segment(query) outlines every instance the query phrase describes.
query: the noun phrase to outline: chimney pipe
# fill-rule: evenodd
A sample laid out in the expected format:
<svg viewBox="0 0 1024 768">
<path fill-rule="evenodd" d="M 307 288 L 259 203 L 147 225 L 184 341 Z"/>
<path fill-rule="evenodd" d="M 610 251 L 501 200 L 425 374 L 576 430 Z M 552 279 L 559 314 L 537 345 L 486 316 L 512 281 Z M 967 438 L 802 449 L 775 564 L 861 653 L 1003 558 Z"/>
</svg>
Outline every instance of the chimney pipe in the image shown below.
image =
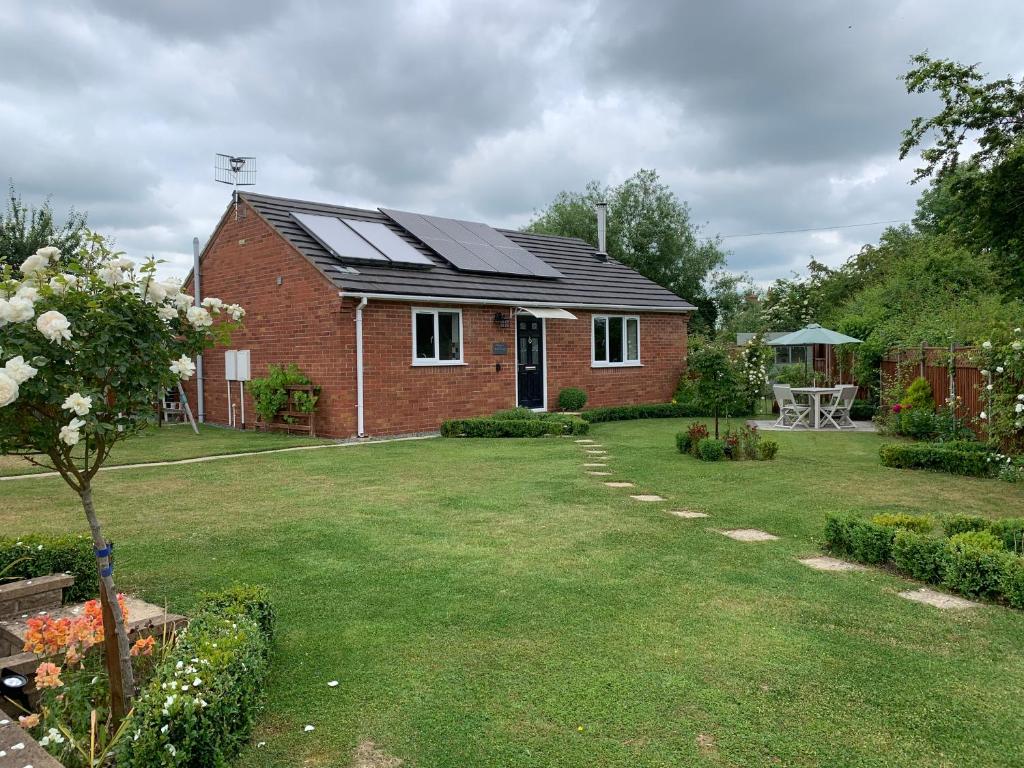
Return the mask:
<svg viewBox="0 0 1024 768">
<path fill-rule="evenodd" d="M 597 218 L 598 246 L 596 254 L 597 258 L 602 261 L 608 261 L 606 238 L 607 203 L 603 201 L 596 203 L 595 207 Z"/>
</svg>

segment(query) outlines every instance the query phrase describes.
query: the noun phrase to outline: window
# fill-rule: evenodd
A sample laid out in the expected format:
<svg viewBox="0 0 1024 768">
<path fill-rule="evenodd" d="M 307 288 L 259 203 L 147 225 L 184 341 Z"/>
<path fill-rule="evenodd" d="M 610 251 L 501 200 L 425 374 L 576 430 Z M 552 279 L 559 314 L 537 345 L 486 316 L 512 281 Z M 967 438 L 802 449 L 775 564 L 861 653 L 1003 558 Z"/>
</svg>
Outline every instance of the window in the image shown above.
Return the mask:
<svg viewBox="0 0 1024 768">
<path fill-rule="evenodd" d="M 413 365 L 453 365 L 462 364 L 462 327 L 460 310 L 437 310 L 415 308 L 413 312 Z"/>
<path fill-rule="evenodd" d="M 640 365 L 639 316 L 594 316 L 592 338 L 593 350 L 592 363 L 594 367 Z"/>
<path fill-rule="evenodd" d="M 783 346 L 781 347 L 776 347 L 776 357 L 775 361 L 776 365 L 803 364 L 806 358 L 806 347 L 802 346 Z"/>
</svg>

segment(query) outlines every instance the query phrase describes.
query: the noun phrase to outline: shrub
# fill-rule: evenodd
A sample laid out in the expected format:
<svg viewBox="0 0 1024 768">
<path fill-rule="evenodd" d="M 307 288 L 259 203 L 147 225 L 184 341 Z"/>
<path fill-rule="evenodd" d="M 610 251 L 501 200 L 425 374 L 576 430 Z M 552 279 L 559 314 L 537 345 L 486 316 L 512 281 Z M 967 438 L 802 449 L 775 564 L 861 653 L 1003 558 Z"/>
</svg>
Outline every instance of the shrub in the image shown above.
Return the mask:
<svg viewBox="0 0 1024 768">
<path fill-rule="evenodd" d="M 1000 581 L 1000 590 L 1007 601 L 1013 608 L 1024 609 L 1024 558 L 1011 555 L 1005 560 L 1003 572 Z"/>
<path fill-rule="evenodd" d="M 691 448 L 691 440 L 688 432 L 678 432 L 675 437 L 676 445 L 678 452 L 685 454 L 689 453 Z"/>
<path fill-rule="evenodd" d="M 0 537 L 0 570 L 6 577 L 23 578 L 33 578 L 56 573 L 67 573 L 75 577 L 74 585 L 64 590 L 64 602 L 69 603 L 79 602 L 97 597 L 99 593 L 99 583 L 91 538 L 83 535 L 39 535 L 33 534 L 20 537 Z"/>
<path fill-rule="evenodd" d="M 1005 548 L 1018 554 L 1024 553 L 1024 518 L 1004 518 L 991 522 L 988 530 L 996 537 L 1002 541 Z"/>
<path fill-rule="evenodd" d="M 287 404 L 288 396 L 286 386 L 293 385 L 307 385 L 311 383 L 296 364 L 292 363 L 285 366 L 273 364 L 268 365 L 267 376 L 263 378 L 255 378 L 250 381 L 247 388 L 253 398 L 256 412 L 265 423 L 270 423 L 281 409 Z M 315 406 L 314 399 L 310 406 Z"/>
<path fill-rule="evenodd" d="M 883 466 L 905 469 L 925 469 L 947 472 L 953 474 L 982 477 L 987 477 L 993 475 L 993 466 L 990 460 L 991 456 L 987 450 L 963 447 L 962 443 L 925 443 L 917 444 L 891 443 L 881 446 L 879 453 Z"/>
<path fill-rule="evenodd" d="M 670 418 L 691 417 L 705 415 L 696 404 L 688 402 L 638 405 L 614 406 L 591 409 L 582 413 L 581 417 L 590 423 L 653 418 Z"/>
<path fill-rule="evenodd" d="M 193 766 L 221 766 L 229 764 L 248 740 L 254 721 L 262 708 L 273 628 L 273 612 L 262 589 L 241 587 L 210 597 L 200 604 L 186 630 L 181 632 L 136 701 L 117 765 L 139 768 L 162 765 Z"/>
<path fill-rule="evenodd" d="M 773 440 L 762 440 L 758 447 L 758 459 L 764 461 L 774 460 L 779 450 L 779 443 Z"/>
<path fill-rule="evenodd" d="M 944 516 L 942 519 L 943 532 L 948 538 L 962 533 L 974 531 L 983 531 L 989 528 L 990 522 L 985 518 L 980 516 L 957 513 Z"/>
<path fill-rule="evenodd" d="M 898 433 L 919 440 L 930 440 L 936 438 L 940 432 L 940 428 L 936 414 L 929 410 L 921 408 L 905 408 L 898 414 L 897 427 Z"/>
<path fill-rule="evenodd" d="M 578 417 L 561 414 L 532 414 L 530 418 L 511 417 L 501 418 L 479 418 L 446 420 L 441 427 L 441 435 L 445 437 L 508 438 L 534 438 L 549 435 L 581 435 L 589 433 L 589 423 Z"/>
<path fill-rule="evenodd" d="M 906 528 L 899 528 L 895 534 L 892 547 L 892 558 L 897 568 L 914 578 L 932 583 L 941 583 L 945 575 L 948 553 L 945 540 L 928 536 Z"/>
<path fill-rule="evenodd" d="M 538 418 L 538 413 L 529 408 L 525 407 L 518 407 L 510 409 L 499 410 L 490 417 L 491 419 L 506 420 L 533 420 Z"/>
<path fill-rule="evenodd" d="M 721 460 L 725 455 L 725 445 L 723 440 L 707 437 L 699 441 L 697 445 L 698 456 L 701 460 L 711 462 Z"/>
<path fill-rule="evenodd" d="M 970 597 L 982 597 L 991 598 L 1000 595 L 1004 574 L 1014 556 L 1002 548 L 1002 543 L 988 532 L 976 531 L 954 535 L 947 542 L 948 561 L 943 580 L 943 584 L 949 588 Z"/>
<path fill-rule="evenodd" d="M 688 429 L 689 445 L 690 452 L 695 458 L 700 456 L 698 448 L 700 441 L 709 436 L 709 430 L 705 424 L 698 422 L 693 422 Z"/>
<path fill-rule="evenodd" d="M 580 411 L 585 406 L 587 399 L 585 391 L 579 388 L 571 387 L 560 390 L 558 397 L 558 405 L 561 410 L 572 411 Z"/>
<path fill-rule="evenodd" d="M 857 398 L 854 402 L 850 412 L 851 419 L 857 421 L 868 421 L 872 419 L 878 410 L 876 404 L 870 401 Z"/>
<path fill-rule="evenodd" d="M 930 413 L 934 412 L 935 408 L 931 384 L 925 379 L 921 377 L 916 377 L 908 387 L 901 401 L 901 403 L 905 409 L 924 411 Z"/>
<path fill-rule="evenodd" d="M 901 528 L 921 533 L 926 533 L 930 532 L 934 524 L 934 520 L 928 516 L 921 516 L 902 513 L 881 513 L 874 515 L 871 519 L 872 523 L 886 527 Z"/>
<path fill-rule="evenodd" d="M 827 515 L 825 529 L 826 546 L 832 551 L 866 563 L 875 564 L 885 563 L 889 560 L 896 529 L 876 524 L 851 515 Z"/>
</svg>

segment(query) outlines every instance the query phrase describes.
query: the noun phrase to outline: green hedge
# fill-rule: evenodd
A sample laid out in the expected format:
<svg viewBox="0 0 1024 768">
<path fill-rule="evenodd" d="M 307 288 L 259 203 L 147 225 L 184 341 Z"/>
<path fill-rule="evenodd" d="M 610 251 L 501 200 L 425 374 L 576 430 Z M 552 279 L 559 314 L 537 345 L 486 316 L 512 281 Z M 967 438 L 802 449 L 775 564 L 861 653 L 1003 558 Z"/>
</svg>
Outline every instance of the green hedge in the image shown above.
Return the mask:
<svg viewBox="0 0 1024 768">
<path fill-rule="evenodd" d="M 704 416 L 700 409 L 694 403 L 664 403 L 640 405 L 615 406 L 596 408 L 585 411 L 581 414 L 582 418 L 590 423 L 657 418 L 670 418 Z"/>
<path fill-rule="evenodd" d="M 84 535 L 33 535 L 18 537 L 0 537 L 0 572 L 9 567 L 4 576 L 19 578 L 34 578 L 56 573 L 67 573 L 75 577 L 74 585 L 64 591 L 64 601 L 68 603 L 81 602 L 98 596 L 98 579 L 91 538 Z"/>
<path fill-rule="evenodd" d="M 879 453 L 883 466 L 904 469 L 924 469 L 947 472 L 953 474 L 980 477 L 988 477 L 994 475 L 994 466 L 990 460 L 992 456 L 986 448 L 967 448 L 965 443 L 891 443 L 881 446 Z"/>
<path fill-rule="evenodd" d="M 507 438 L 533 438 L 551 435 L 586 435 L 589 431 L 590 424 L 579 417 L 560 414 L 533 414 L 532 418 L 513 417 L 507 416 L 480 418 L 446 420 L 441 427 L 441 436 L 446 437 Z"/>
<path fill-rule="evenodd" d="M 920 533 L 927 533 L 931 531 L 934 526 L 934 520 L 930 516 L 920 515 L 914 515 L 903 513 L 882 513 L 874 515 L 871 519 L 871 522 L 877 525 L 894 528 L 900 528 L 914 531 Z"/>
<path fill-rule="evenodd" d="M 198 768 L 229 765 L 249 739 L 253 725 L 263 705 L 273 631 L 273 610 L 263 588 L 241 587 L 206 597 L 199 605 L 186 629 L 178 634 L 174 644 L 154 672 L 135 702 L 118 765 L 130 768 L 150 768 L 154 766 L 183 766 Z"/>
<path fill-rule="evenodd" d="M 1002 594 L 1002 583 L 1004 574 L 1011 564 L 1011 560 L 1019 559 L 1002 548 L 1001 542 L 985 530 L 958 534 L 947 540 L 948 559 L 943 580 L 943 584 L 950 589 L 970 597 L 996 598 Z"/>
<path fill-rule="evenodd" d="M 945 540 L 906 529 L 901 529 L 896 532 L 892 547 L 892 559 L 898 569 L 917 579 L 931 583 L 942 583 L 949 559 Z"/>
<path fill-rule="evenodd" d="M 1020 554 L 1024 554 L 1024 518 L 1017 517 L 992 520 L 976 515 L 952 514 L 943 518 L 942 523 L 944 532 L 947 537 L 969 532 L 989 532 L 1002 542 L 1003 547 L 1010 551 Z"/>
<path fill-rule="evenodd" d="M 850 419 L 857 421 L 871 421 L 879 407 L 873 402 L 866 400 L 856 399 L 853 404 L 850 411 Z"/>
<path fill-rule="evenodd" d="M 897 529 L 889 526 L 880 525 L 853 515 L 827 515 L 825 527 L 825 544 L 831 551 L 870 564 L 881 564 L 887 562 L 890 558 L 893 541 Z"/>
</svg>

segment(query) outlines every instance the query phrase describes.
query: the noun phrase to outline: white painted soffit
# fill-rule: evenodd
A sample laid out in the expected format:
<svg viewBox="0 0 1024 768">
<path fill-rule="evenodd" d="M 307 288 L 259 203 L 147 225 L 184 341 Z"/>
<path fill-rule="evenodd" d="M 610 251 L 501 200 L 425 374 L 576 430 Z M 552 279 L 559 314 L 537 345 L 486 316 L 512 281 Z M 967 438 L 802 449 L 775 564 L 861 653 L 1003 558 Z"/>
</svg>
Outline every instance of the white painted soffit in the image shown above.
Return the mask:
<svg viewBox="0 0 1024 768">
<path fill-rule="evenodd" d="M 548 307 L 519 307 L 516 313 L 527 314 L 537 318 L 554 319 L 560 319 L 577 320 L 576 316 L 564 309 Z"/>
</svg>

